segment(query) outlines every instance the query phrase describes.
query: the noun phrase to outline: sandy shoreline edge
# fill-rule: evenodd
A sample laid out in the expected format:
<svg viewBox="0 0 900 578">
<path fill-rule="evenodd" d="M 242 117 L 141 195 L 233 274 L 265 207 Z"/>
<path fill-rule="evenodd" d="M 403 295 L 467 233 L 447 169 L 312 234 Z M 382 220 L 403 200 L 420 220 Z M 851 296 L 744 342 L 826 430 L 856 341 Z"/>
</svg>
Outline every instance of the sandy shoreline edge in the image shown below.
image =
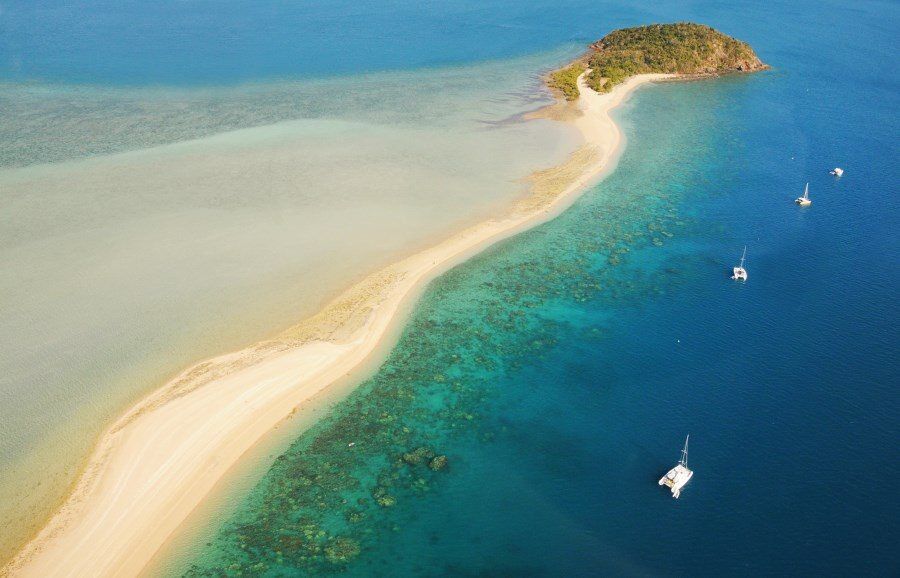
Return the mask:
<svg viewBox="0 0 900 578">
<path fill-rule="evenodd" d="M 102 436 L 69 498 L 38 534 L 0 571 L 1 576 L 133 576 L 139 574 L 242 455 L 300 406 L 340 379 L 386 353 L 385 342 L 403 321 L 401 313 L 417 299 L 429 281 L 491 245 L 555 217 L 573 203 L 587 186 L 612 165 L 620 149 L 621 133 L 608 114 L 644 83 L 668 79 L 673 75 L 649 74 L 632 77 L 606 94 L 594 93 L 579 77 L 580 97 L 575 105 L 582 113 L 569 121 L 582 133 L 585 143 L 565 163 L 532 175 L 532 194 L 520 201 L 506 214 L 464 230 L 437 245 L 392 264 L 347 290 L 319 313 L 273 339 L 194 365 L 127 411 Z"/>
</svg>

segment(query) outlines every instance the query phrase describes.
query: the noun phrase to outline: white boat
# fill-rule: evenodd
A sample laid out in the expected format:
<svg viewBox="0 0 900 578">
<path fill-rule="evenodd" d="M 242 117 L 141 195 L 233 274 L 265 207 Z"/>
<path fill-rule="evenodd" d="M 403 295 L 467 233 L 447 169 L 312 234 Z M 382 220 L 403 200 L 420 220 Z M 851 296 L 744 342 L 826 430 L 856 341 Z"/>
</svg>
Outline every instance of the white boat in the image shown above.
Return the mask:
<svg viewBox="0 0 900 578">
<path fill-rule="evenodd" d="M 796 203 L 801 206 L 807 206 L 811 204 L 811 200 L 809 198 L 809 194 L 808 183 L 806 183 L 803 195 L 795 200 L 795 204 Z"/>
<path fill-rule="evenodd" d="M 659 481 L 659 485 L 670 487 L 674 498 L 679 498 L 681 489 L 685 486 L 692 477 L 694 473 L 688 467 L 688 447 L 689 435 L 688 435 L 682 452 L 682 456 L 678 464 L 667 472 Z"/>
<path fill-rule="evenodd" d="M 830 174 L 835 176 L 840 177 L 842 176 L 844 172 L 842 168 L 836 167 L 830 171 Z"/>
<path fill-rule="evenodd" d="M 735 280 L 740 280 L 745 281 L 748 279 L 748 275 L 744 265 L 746 254 L 746 247 L 745 245 L 739 266 L 733 268 L 733 274 L 731 278 Z"/>
</svg>

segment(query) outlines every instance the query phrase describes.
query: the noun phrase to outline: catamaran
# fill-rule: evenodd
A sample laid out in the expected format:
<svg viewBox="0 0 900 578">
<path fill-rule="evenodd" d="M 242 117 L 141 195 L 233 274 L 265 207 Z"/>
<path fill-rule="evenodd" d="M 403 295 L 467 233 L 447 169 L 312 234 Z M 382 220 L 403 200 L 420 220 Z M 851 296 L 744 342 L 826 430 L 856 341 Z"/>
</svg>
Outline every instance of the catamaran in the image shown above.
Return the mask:
<svg viewBox="0 0 900 578">
<path fill-rule="evenodd" d="M 740 280 L 745 281 L 748 279 L 748 275 L 744 265 L 746 254 L 746 247 L 745 245 L 739 266 L 733 268 L 733 274 L 731 278 L 735 280 Z"/>
<path fill-rule="evenodd" d="M 683 449 L 681 458 L 678 464 L 667 472 L 668 473 L 659 480 L 659 485 L 664 485 L 670 488 L 674 498 L 679 498 L 681 489 L 685 486 L 692 477 L 694 473 L 688 467 L 688 447 L 689 435 L 688 435 Z"/>
<path fill-rule="evenodd" d="M 807 206 L 811 204 L 811 200 L 809 198 L 809 192 L 808 183 L 806 183 L 803 195 L 795 200 L 795 204 L 796 203 L 801 206 Z"/>
</svg>

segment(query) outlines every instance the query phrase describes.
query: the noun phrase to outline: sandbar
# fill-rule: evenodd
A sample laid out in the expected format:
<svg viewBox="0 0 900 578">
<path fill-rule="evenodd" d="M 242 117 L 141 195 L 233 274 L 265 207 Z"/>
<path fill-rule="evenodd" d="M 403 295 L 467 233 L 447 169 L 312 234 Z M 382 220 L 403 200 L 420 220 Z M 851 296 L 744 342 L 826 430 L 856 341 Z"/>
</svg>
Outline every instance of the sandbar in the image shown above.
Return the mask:
<svg viewBox="0 0 900 578">
<path fill-rule="evenodd" d="M 640 85 L 672 76 L 660 74 L 635 75 L 606 94 L 595 93 L 579 78 L 581 93 L 566 121 L 575 124 L 585 142 L 561 165 L 531 175 L 531 193 L 513 205 L 507 213 L 461 231 L 445 241 L 391 265 L 348 289 L 319 313 L 274 338 L 240 351 L 208 360 L 191 367 L 127 411 L 102 436 L 69 498 L 34 538 L 0 571 L 0 575 L 47 577 L 79 577 L 138 576 L 228 471 L 271 430 L 333 384 L 381 361 L 398 335 L 408 310 L 430 280 L 496 242 L 551 219 L 570 206 L 585 189 L 614 165 L 623 137 L 609 113 Z"/>
</svg>

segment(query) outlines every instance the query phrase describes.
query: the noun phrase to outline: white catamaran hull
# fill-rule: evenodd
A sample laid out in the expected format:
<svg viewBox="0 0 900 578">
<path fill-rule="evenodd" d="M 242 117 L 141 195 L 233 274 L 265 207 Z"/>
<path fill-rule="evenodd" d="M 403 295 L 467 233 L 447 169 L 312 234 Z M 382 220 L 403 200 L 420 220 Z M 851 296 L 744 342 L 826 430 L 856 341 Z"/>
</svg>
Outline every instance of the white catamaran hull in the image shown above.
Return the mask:
<svg viewBox="0 0 900 578">
<path fill-rule="evenodd" d="M 692 477 L 694 473 L 688 467 L 688 448 L 689 436 L 686 436 L 685 445 L 682 451 L 682 456 L 677 465 L 668 471 L 659 481 L 659 485 L 669 487 L 674 498 L 679 498 L 681 489 L 685 486 Z"/>
<path fill-rule="evenodd" d="M 664 476 L 659 481 L 659 485 L 669 487 L 674 498 L 679 498 L 681 489 L 689 482 L 693 475 L 693 471 L 680 464 L 673 468 Z"/>
</svg>

